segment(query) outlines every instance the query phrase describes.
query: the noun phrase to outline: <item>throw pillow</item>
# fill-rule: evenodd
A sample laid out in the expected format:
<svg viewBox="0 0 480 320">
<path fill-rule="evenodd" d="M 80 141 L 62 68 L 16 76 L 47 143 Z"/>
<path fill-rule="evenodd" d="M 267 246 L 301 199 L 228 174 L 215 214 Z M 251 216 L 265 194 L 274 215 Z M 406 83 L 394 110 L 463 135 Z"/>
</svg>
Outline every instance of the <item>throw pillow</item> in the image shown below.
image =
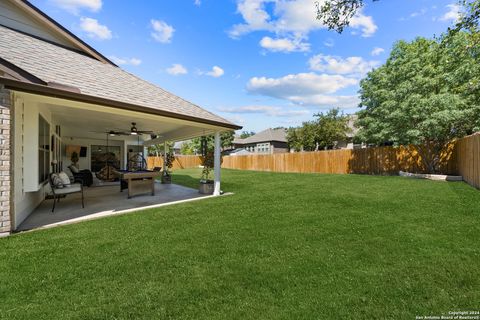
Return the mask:
<svg viewBox="0 0 480 320">
<path fill-rule="evenodd" d="M 71 183 L 70 180 L 70 179 L 66 173 L 62 171 L 58 175 L 60 179 L 61 180 L 63 185 L 69 185 Z"/>
<path fill-rule="evenodd" d="M 61 179 L 60 179 L 59 175 L 54 173 L 54 174 L 51 175 L 52 185 L 53 183 L 54 188 L 63 188 L 64 186 Z"/>
</svg>

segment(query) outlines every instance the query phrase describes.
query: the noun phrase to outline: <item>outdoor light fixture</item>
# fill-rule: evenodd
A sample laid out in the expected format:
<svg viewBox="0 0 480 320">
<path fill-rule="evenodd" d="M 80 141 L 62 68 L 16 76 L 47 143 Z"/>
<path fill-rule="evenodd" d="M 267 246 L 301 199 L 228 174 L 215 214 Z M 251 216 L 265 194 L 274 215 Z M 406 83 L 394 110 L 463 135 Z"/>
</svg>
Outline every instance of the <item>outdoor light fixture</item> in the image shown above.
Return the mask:
<svg viewBox="0 0 480 320">
<path fill-rule="evenodd" d="M 131 133 L 131 135 L 137 135 L 138 133 L 138 129 L 136 127 L 136 123 L 134 122 L 132 122 Z"/>
</svg>

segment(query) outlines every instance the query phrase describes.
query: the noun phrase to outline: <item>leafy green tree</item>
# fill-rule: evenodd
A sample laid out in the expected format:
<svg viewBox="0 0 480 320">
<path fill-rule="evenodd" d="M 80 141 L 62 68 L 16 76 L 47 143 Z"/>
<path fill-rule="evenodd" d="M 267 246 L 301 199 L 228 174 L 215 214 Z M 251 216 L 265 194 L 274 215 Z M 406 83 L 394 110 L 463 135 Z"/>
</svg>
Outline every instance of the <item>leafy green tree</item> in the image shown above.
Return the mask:
<svg viewBox="0 0 480 320">
<path fill-rule="evenodd" d="M 290 149 L 295 151 L 298 152 L 302 150 L 302 138 L 301 127 L 292 127 L 287 130 L 287 133 L 286 137 L 288 145 Z"/>
<path fill-rule="evenodd" d="M 251 131 L 250 132 L 246 131 L 242 131 L 241 135 L 240 133 L 240 138 L 243 139 L 247 138 L 251 136 L 255 135 L 255 132 Z"/>
<path fill-rule="evenodd" d="M 194 146 L 191 141 L 184 141 L 186 142 L 182 143 L 180 150 L 180 153 L 183 155 L 195 155 L 198 150 L 196 150 L 195 151 Z"/>
<path fill-rule="evenodd" d="M 319 138 L 317 133 L 318 129 L 317 125 L 315 121 L 307 121 L 309 122 L 304 122 L 302 126 L 299 131 L 301 140 L 300 140 L 302 147 L 304 151 L 314 151 L 318 150 L 319 146 L 318 142 Z"/>
<path fill-rule="evenodd" d="M 287 141 L 290 148 L 296 151 L 304 150 L 305 151 L 315 151 L 321 149 L 330 149 L 334 148 L 337 142 L 340 141 L 345 140 L 349 131 L 348 124 L 348 117 L 340 113 L 339 109 L 332 109 L 325 113 L 320 113 L 313 116 L 317 119 L 303 123 L 301 127 L 295 128 L 290 128 L 287 133 Z"/>
<path fill-rule="evenodd" d="M 446 43 L 441 39 L 430 40 L 421 37 L 411 42 L 400 41 L 395 44 L 390 56 L 384 65 L 370 72 L 360 83 L 361 106 L 365 109 L 360 111 L 357 124 L 360 128 L 358 135 L 364 142 L 380 144 L 388 141 L 398 145 L 417 144 L 425 147 L 420 150 L 424 164 L 430 172 L 437 172 L 441 152 L 452 139 L 466 135 L 480 129 L 480 106 L 479 102 L 480 82 L 480 51 L 478 46 L 472 46 L 472 38 L 466 32 L 458 32 Z"/>
<path fill-rule="evenodd" d="M 321 5 L 318 1 L 316 2 L 317 18 L 330 29 L 342 33 L 344 28 L 348 26 L 352 17 L 365 5 L 366 1 L 364 0 L 326 0 Z M 462 17 L 450 31 L 456 33 L 461 30 L 468 30 L 477 29 L 480 16 L 480 0 L 458 0 L 459 5 L 464 8 Z M 371 0 L 374 2 L 379 0 Z"/>
<path fill-rule="evenodd" d="M 197 137 L 199 138 L 194 138 L 188 142 L 184 143 L 181 148 L 181 153 L 186 155 L 199 154 L 201 153 L 202 145 L 202 137 Z M 220 134 L 221 142 L 221 148 L 224 150 L 232 147 L 234 138 L 234 131 L 225 131 Z M 207 145 L 207 149 L 213 150 L 214 146 L 214 135 L 210 135 L 205 137 Z"/>
<path fill-rule="evenodd" d="M 147 152 L 149 156 L 158 156 L 156 157 L 163 155 L 164 151 L 164 144 L 155 144 L 157 145 L 152 145 L 147 147 Z M 173 142 L 167 142 L 167 150 L 171 150 L 173 148 L 174 144 Z"/>
<path fill-rule="evenodd" d="M 317 19 L 322 21 L 330 30 L 336 30 L 339 34 L 343 32 L 344 28 L 348 26 L 352 17 L 364 6 L 364 0 L 326 0 L 321 5 L 318 1 L 316 2 L 317 14 Z M 374 1 L 379 1 L 377 0 L 371 0 Z"/>
<path fill-rule="evenodd" d="M 347 135 L 350 131 L 348 124 L 348 117 L 340 113 L 339 109 L 330 109 L 326 114 L 320 113 L 315 115 L 316 119 L 316 130 L 317 142 L 320 149 L 330 149 L 334 148 L 337 142 L 347 139 Z"/>
</svg>

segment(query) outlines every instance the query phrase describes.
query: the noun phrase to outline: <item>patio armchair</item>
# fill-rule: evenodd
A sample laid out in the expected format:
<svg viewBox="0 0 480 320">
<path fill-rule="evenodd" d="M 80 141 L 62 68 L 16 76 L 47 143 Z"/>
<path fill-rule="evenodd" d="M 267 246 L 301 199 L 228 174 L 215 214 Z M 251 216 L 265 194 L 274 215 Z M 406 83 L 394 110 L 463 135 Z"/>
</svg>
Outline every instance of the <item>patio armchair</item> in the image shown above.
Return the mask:
<svg viewBox="0 0 480 320">
<path fill-rule="evenodd" d="M 76 167 L 72 165 L 68 166 L 68 167 L 74 178 L 75 179 L 81 179 L 83 182 L 83 186 L 85 186 L 90 187 L 93 183 L 93 175 L 91 171 L 87 169 L 80 170 Z"/>
<path fill-rule="evenodd" d="M 64 197 L 69 194 L 81 193 L 82 208 L 84 208 L 84 197 L 83 188 L 84 182 L 79 178 L 74 178 L 74 181 L 68 181 L 68 184 L 64 183 L 63 179 L 60 178 L 60 174 L 55 173 L 51 173 L 48 180 L 50 189 L 46 192 L 53 197 L 53 204 L 52 213 L 54 212 L 55 208 L 57 202 L 59 202 L 61 197 Z M 70 180 L 66 175 L 65 173 L 66 179 Z"/>
</svg>

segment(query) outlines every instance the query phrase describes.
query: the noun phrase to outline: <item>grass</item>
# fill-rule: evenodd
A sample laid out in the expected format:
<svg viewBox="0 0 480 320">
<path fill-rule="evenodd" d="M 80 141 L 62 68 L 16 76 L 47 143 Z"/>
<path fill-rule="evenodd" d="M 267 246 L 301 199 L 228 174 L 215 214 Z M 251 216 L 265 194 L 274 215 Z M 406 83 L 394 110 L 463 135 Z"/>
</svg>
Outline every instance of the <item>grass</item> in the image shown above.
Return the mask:
<svg viewBox="0 0 480 320">
<path fill-rule="evenodd" d="M 45 230 L 16 235 L 0 240 L 0 317 L 7 319 L 414 319 L 416 315 L 438 315 L 456 310 L 479 310 L 480 295 L 480 192 L 463 183 L 446 183 L 395 177 L 380 177 L 352 175 L 280 174 L 224 170 L 222 189 L 236 194 L 227 196 Z M 184 170 L 175 173 L 173 181 L 195 188 L 198 184 L 199 170 Z"/>
</svg>

